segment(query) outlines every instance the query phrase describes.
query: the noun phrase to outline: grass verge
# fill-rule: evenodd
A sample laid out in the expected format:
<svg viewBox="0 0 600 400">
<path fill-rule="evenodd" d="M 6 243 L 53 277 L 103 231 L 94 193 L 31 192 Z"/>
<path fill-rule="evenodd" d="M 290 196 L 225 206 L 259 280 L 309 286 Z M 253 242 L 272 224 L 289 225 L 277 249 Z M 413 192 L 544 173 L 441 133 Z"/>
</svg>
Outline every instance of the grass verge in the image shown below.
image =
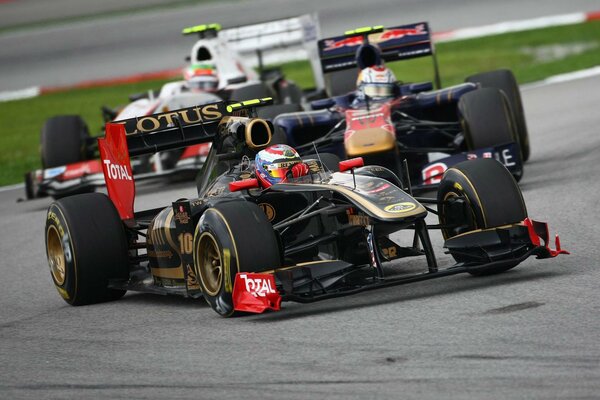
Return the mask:
<svg viewBox="0 0 600 400">
<path fill-rule="evenodd" d="M 508 68 L 512 70 L 521 84 L 539 80 L 553 75 L 600 65 L 600 20 L 581 24 L 519 32 L 455 42 L 441 43 L 436 46 L 442 82 L 446 86 L 462 82 L 467 75 L 500 68 Z M 127 95 L 159 88 L 165 81 L 148 81 L 140 83 L 98 88 L 80 89 L 45 95 L 31 99 L 0 103 L 0 186 L 21 182 L 25 172 L 40 167 L 39 154 L 39 132 L 45 120 L 49 117 L 60 114 L 80 114 L 88 123 L 92 133 L 99 133 L 102 123 L 100 106 L 104 104 L 112 106 L 127 103 Z M 432 64 L 429 57 L 390 65 L 399 80 L 406 81 L 431 81 L 433 74 Z M 307 62 L 294 62 L 282 66 L 286 76 L 305 87 L 312 86 L 312 73 Z"/>
</svg>

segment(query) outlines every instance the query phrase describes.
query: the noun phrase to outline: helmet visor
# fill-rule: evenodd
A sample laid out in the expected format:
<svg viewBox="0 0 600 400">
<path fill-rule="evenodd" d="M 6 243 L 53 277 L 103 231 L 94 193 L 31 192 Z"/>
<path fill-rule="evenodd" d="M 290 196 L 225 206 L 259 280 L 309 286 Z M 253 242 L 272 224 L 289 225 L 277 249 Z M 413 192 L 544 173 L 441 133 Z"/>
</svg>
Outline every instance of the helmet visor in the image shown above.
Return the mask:
<svg viewBox="0 0 600 400">
<path fill-rule="evenodd" d="M 374 98 L 393 97 L 393 85 L 388 84 L 368 83 L 369 84 L 364 84 L 363 89 L 364 94 L 370 97 Z"/>
<path fill-rule="evenodd" d="M 279 180 L 285 178 L 286 174 L 292 166 L 298 163 L 298 159 L 293 161 L 290 161 L 275 163 L 269 165 L 265 165 L 264 168 L 268 175 L 272 178 L 279 179 Z"/>
</svg>

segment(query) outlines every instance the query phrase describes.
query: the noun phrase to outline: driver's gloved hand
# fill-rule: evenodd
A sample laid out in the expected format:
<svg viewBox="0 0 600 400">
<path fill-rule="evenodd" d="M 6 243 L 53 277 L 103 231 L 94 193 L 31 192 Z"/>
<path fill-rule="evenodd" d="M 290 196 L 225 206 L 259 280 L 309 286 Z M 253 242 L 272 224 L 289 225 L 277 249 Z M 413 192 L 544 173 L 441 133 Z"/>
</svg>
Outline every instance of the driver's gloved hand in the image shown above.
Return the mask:
<svg viewBox="0 0 600 400">
<path fill-rule="evenodd" d="M 310 170 L 308 165 L 307 164 L 302 162 L 303 163 L 298 163 L 292 166 L 288 172 L 286 174 L 286 178 L 288 179 L 293 178 L 297 178 L 303 176 L 308 175 Z"/>
</svg>

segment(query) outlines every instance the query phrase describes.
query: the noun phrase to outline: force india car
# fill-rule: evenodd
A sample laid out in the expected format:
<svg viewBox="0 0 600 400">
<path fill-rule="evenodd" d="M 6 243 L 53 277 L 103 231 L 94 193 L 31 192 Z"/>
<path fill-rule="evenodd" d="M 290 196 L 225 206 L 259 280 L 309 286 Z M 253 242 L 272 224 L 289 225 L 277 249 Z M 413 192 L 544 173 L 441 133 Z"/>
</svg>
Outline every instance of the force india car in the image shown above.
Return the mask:
<svg viewBox="0 0 600 400">
<path fill-rule="evenodd" d="M 313 111 L 284 114 L 276 118 L 277 140 L 291 145 L 301 152 L 313 153 L 315 149 L 334 153 L 343 158 L 363 157 L 367 164 L 385 165 L 398 173 L 402 172 L 401 160 L 407 159 L 414 190 L 439 184 L 444 171 L 453 165 L 471 158 L 495 158 L 504 164 L 518 180 L 521 176 L 523 162 L 529 157 L 529 142 L 519 89 L 512 73 L 507 70 L 492 71 L 471 76 L 462 84 L 441 89 L 436 60 L 428 23 L 423 22 L 389 28 L 367 27 L 348 32 L 344 35 L 320 40 L 318 44 L 323 74 L 334 76 L 342 71 L 352 71 L 355 81 L 359 70 L 389 62 L 432 55 L 437 90 L 433 90 L 433 83 L 398 84 L 393 97 L 384 101 L 357 98 L 357 91 L 312 102 Z"/>
<path fill-rule="evenodd" d="M 318 19 L 311 15 L 303 15 L 298 17 L 233 28 L 223 29 L 217 24 L 200 25 L 183 29 L 183 35 L 199 35 L 187 59 L 191 66 L 206 66 L 212 71 L 216 71 L 217 87 L 215 92 L 191 90 L 187 81 L 169 82 L 158 93 L 138 94 L 130 97 L 132 102 L 121 108 L 101 108 L 105 121 L 118 121 L 198 105 L 212 103 L 225 99 L 242 100 L 259 97 L 273 97 L 277 104 L 264 111 L 264 118 L 272 117 L 281 112 L 299 111 L 305 94 L 293 82 L 286 80 L 279 70 L 263 68 L 261 60 L 265 57 L 267 62 L 278 62 L 269 57 L 269 51 L 276 50 L 279 55 L 288 52 L 316 55 L 312 58 L 318 63 L 316 38 L 318 34 Z M 105 185 L 95 137 L 91 137 L 86 123 L 81 117 L 74 115 L 54 116 L 47 120 L 41 132 L 41 154 L 42 168 L 25 174 L 26 194 L 28 199 L 50 195 L 57 198 L 73 194 L 94 191 L 96 187 Z M 137 180 L 150 179 L 165 176 L 186 176 L 198 171 L 208 154 L 209 144 L 205 143 L 172 152 L 161 153 L 151 158 L 141 157 L 133 160 L 133 169 Z M 246 62 L 254 52 L 259 54 L 259 74 Z M 191 82 L 195 76 L 187 76 Z"/>
<path fill-rule="evenodd" d="M 390 286 L 462 273 L 482 275 L 504 272 L 531 256 L 544 259 L 564 253 L 556 236 L 556 250 L 550 249 L 547 224 L 530 220 L 519 188 L 506 168 L 494 159 L 477 159 L 456 164 L 443 174 L 436 198 L 415 198 L 392 171 L 380 166 L 364 166 L 361 158 L 335 162 L 335 155 L 320 153 L 303 159 L 311 171 L 304 176 L 284 180 L 265 189 L 254 176 L 254 155 L 271 143 L 272 124 L 254 116 L 252 107 L 266 102 L 261 100 L 228 105 L 221 102 L 106 125 L 106 136 L 98 140 L 109 197 L 99 193 L 80 194 L 55 201 L 48 209 L 45 232 L 47 253 L 52 279 L 60 295 L 71 305 L 83 305 L 121 298 L 127 290 L 204 298 L 217 313 L 227 317 L 242 312 L 260 313 L 268 309 L 279 310 L 282 301 L 307 303 Z M 135 187 L 129 157 L 191 145 L 202 143 L 213 143 L 197 183 L 198 198 L 179 199 L 161 208 L 134 212 Z M 438 229 L 455 264 L 442 268 L 438 265 L 429 232 Z M 422 257 L 425 265 L 422 273 L 402 272 L 401 258 Z M 411 232 L 410 241 L 392 240 L 392 235 L 400 230 Z M 426 223 L 428 213 L 438 214 L 439 224 Z"/>
</svg>

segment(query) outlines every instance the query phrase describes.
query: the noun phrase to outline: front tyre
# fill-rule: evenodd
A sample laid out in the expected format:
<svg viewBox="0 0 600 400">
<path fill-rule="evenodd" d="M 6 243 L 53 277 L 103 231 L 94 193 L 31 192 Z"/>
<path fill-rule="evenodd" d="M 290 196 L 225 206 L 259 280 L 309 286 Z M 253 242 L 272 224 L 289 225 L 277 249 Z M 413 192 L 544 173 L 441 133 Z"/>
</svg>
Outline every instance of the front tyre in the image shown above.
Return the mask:
<svg viewBox="0 0 600 400">
<path fill-rule="evenodd" d="M 259 272 L 273 269 L 281 265 L 281 253 L 278 240 L 272 226 L 264 213 L 256 204 L 245 201 L 232 201 L 224 203 L 220 203 L 206 210 L 201 217 L 197 225 L 194 240 L 194 262 L 196 270 L 205 299 L 220 316 L 229 317 L 236 315 L 233 306 L 232 294 L 235 277 L 238 272 Z"/>
<path fill-rule="evenodd" d="M 525 205 L 520 189 L 510 173 L 502 164 L 493 159 L 476 159 L 456 164 L 445 172 L 439 187 L 437 198 L 439 206 L 439 222 L 443 226 L 442 233 L 445 239 L 470 232 L 509 225 L 521 222 L 528 216 Z M 474 275 L 488 275 L 502 272 L 514 267 L 516 264 L 471 272 Z M 467 261 L 459 253 L 452 253 L 457 262 Z M 466 206 L 462 203 L 454 200 L 463 200 Z"/>
<path fill-rule="evenodd" d="M 124 295 L 126 291 L 110 289 L 108 285 L 110 279 L 128 279 L 128 243 L 123 225 L 114 206 L 105 194 L 92 193 L 68 197 L 51 204 L 48 210 L 45 233 L 47 256 L 53 282 L 59 293 L 67 303 L 76 306 L 96 303 L 118 299 Z"/>
</svg>

